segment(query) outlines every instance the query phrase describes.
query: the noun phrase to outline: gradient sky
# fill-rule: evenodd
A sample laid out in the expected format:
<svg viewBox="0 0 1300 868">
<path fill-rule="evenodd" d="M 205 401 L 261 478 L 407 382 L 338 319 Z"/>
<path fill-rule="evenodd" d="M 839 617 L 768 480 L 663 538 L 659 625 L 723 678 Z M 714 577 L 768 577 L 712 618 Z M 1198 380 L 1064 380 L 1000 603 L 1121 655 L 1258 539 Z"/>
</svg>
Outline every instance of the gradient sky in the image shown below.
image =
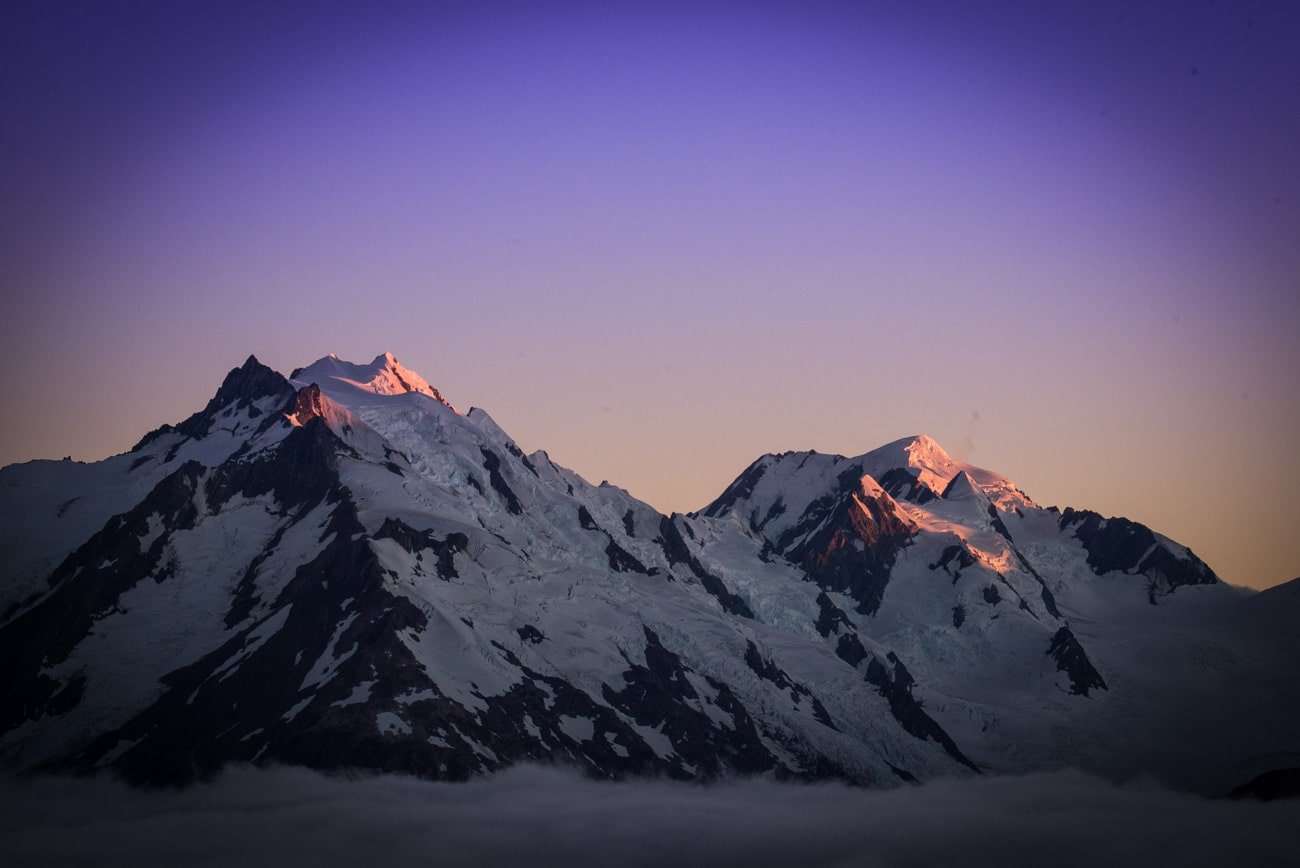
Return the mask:
<svg viewBox="0 0 1300 868">
<path fill-rule="evenodd" d="M 0 463 L 69 454 L 88 460 L 128 449 L 145 430 L 195 411 L 249 352 L 284 373 L 330 352 L 362 362 L 389 349 L 461 407 L 483 406 L 528 450 L 540 448 L 593 481 L 608 479 L 664 510 L 699 509 L 761 452 L 811 448 L 854 455 L 901 436 L 925 431 L 959 457 L 1008 475 L 1039 501 L 1129 516 L 1189 545 L 1228 581 L 1261 587 L 1300 575 L 1296 496 L 1300 488 L 1300 51 L 1300 5 L 1277 3 L 425 4 L 24 2 L 0 9 Z"/>
</svg>

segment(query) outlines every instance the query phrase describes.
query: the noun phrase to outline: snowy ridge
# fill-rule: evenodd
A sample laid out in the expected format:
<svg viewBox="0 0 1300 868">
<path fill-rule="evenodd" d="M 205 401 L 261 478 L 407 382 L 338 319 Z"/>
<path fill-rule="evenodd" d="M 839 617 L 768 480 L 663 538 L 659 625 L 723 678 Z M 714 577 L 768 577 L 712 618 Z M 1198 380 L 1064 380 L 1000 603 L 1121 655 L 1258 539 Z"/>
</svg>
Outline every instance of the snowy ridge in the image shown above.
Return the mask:
<svg viewBox="0 0 1300 868">
<path fill-rule="evenodd" d="M 290 380 L 298 383 L 319 385 L 328 392 L 349 388 L 384 396 L 399 395 L 409 393 L 425 395 L 443 404 L 454 411 L 454 407 L 442 397 L 440 393 L 418 374 L 402 366 L 391 352 L 384 352 L 367 365 L 346 362 L 331 354 L 304 368 L 297 369 L 291 373 Z"/>
<path fill-rule="evenodd" d="M 700 514 L 665 516 L 613 485 L 594 486 L 539 451 L 528 455 L 481 409 L 461 415 L 428 383 L 386 354 L 363 366 L 328 356 L 284 378 L 252 359 L 232 372 L 202 412 L 147 436 L 133 452 L 93 464 L 36 462 L 0 469 L 1 610 L 0 756 L 10 768 L 114 768 L 139 781 L 182 781 L 235 761 L 401 770 L 453 780 L 530 760 L 565 761 L 601 776 L 650 773 L 695 780 L 736 773 L 883 784 L 915 779 L 1076 765 L 1119 776 L 1145 771 L 1208 790 L 1254 775 L 1279 756 L 1298 755 L 1294 706 L 1242 715 L 1294 692 L 1296 643 L 1272 641 L 1284 621 L 1222 583 L 1187 549 L 1127 520 L 1041 509 L 1003 476 L 953 460 L 929 437 L 905 438 L 854 458 L 809 452 L 762 456 Z M 1229 730 L 1201 711 L 1205 689 L 1242 718 Z"/>
<path fill-rule="evenodd" d="M 913 476 L 918 484 L 936 496 L 941 495 L 947 487 L 959 474 L 963 474 L 1001 509 L 1032 508 L 1038 506 L 1012 482 L 999 474 L 953 459 L 931 438 L 925 435 L 916 435 L 892 442 L 865 454 L 860 459 L 866 472 L 879 477 L 887 475 L 891 470 L 903 470 Z"/>
</svg>

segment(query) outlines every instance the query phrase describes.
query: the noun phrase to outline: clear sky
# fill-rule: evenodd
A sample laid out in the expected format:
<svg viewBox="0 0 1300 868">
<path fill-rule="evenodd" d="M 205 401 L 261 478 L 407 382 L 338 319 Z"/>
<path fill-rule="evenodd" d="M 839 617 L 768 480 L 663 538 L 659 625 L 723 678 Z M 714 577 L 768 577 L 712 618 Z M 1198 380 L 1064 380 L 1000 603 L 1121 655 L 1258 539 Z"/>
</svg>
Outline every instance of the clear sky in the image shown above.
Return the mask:
<svg viewBox="0 0 1300 868">
<path fill-rule="evenodd" d="M 66 455 L 89 460 L 127 449 L 146 430 L 194 411 L 250 352 L 283 373 L 331 352 L 363 362 L 389 349 L 459 406 L 483 406 L 528 450 L 540 448 L 595 482 L 606 478 L 666 511 L 701 508 L 759 453 L 810 448 L 854 455 L 906 434 L 928 432 L 956 456 L 1008 475 L 1039 501 L 1130 516 L 1189 545 L 1228 581 L 1262 587 L 1300 575 L 1300 348 L 1300 7 L 1293 3 L 410 3 L 10 3 L 0 13 L 0 463 Z"/>
</svg>

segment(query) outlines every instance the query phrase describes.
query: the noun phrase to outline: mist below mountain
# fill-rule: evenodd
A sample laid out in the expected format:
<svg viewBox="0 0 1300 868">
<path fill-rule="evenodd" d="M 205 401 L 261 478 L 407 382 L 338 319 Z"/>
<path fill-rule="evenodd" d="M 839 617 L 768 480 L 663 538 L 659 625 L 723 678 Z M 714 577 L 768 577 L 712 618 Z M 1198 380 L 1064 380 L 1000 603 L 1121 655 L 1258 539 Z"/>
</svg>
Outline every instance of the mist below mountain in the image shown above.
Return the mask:
<svg viewBox="0 0 1300 868">
<path fill-rule="evenodd" d="M 1300 802 L 1212 800 L 1164 789 L 1148 781 L 1119 786 L 1073 771 L 935 782 L 880 792 L 833 783 L 798 785 L 759 780 L 725 781 L 706 786 L 659 780 L 618 783 L 598 782 L 561 769 L 524 766 L 466 783 L 436 783 L 403 776 L 328 777 L 302 768 L 231 768 L 214 781 L 180 790 L 138 790 L 108 779 L 43 778 L 0 783 L 0 849 L 14 865 L 131 866 L 140 864 L 338 866 L 369 862 L 455 866 L 739 866 L 881 866 L 1049 864 L 1067 866 L 1174 864 L 1188 866 L 1285 864 L 1296 855 L 1294 831 L 1300 821 Z"/>
</svg>

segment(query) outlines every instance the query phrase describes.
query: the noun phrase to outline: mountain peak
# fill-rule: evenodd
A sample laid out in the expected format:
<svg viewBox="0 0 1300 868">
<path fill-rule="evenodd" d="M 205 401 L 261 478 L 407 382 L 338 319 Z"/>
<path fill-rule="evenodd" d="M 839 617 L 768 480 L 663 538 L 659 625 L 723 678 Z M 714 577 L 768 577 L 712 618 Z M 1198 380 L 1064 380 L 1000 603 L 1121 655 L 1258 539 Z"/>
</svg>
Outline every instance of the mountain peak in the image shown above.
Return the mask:
<svg viewBox="0 0 1300 868">
<path fill-rule="evenodd" d="M 199 439 L 208 436 L 219 413 L 252 409 L 251 416 L 255 418 L 268 407 L 254 408 L 260 402 L 269 402 L 272 408 L 277 402 L 286 405 L 293 400 L 294 389 L 280 373 L 262 364 L 255 356 L 250 354 L 241 366 L 228 372 L 216 392 L 203 409 L 174 425 L 167 424 L 148 433 L 131 448 L 133 452 L 154 441 L 164 434 L 175 432 L 187 438 Z"/>
<path fill-rule="evenodd" d="M 917 434 L 894 441 L 869 452 L 860 457 L 867 472 L 880 479 L 891 471 L 903 470 L 909 474 L 935 497 L 943 497 L 945 491 L 958 475 L 964 473 L 973 487 L 981 492 L 1000 508 L 1008 509 L 1035 505 L 1031 499 L 1009 480 L 999 474 L 954 459 L 932 438 L 924 434 Z"/>
<path fill-rule="evenodd" d="M 910 452 L 938 456 L 951 460 L 949 454 L 931 437 L 922 433 L 904 439 L 908 442 L 906 449 Z"/>
<path fill-rule="evenodd" d="M 329 391 L 332 387 L 345 386 L 383 396 L 417 393 L 434 399 L 451 409 L 455 409 L 436 389 L 417 373 L 402 365 L 390 351 L 376 356 L 369 364 L 359 364 L 340 359 L 336 354 L 330 354 L 305 367 L 292 372 L 291 379 L 305 384 L 314 383 Z"/>
<path fill-rule="evenodd" d="M 877 476 L 881 473 L 890 469 L 914 470 L 917 481 L 939 495 L 953 476 L 963 468 L 932 438 L 924 434 L 917 434 L 894 441 L 871 451 L 864 456 L 868 470 Z"/>
<path fill-rule="evenodd" d="M 288 402 L 292 397 L 294 391 L 282 375 L 259 362 L 254 355 L 250 355 L 240 367 L 229 371 L 216 393 L 202 411 L 193 415 L 175 427 L 186 436 L 197 437 L 206 434 L 218 412 L 228 407 L 245 408 L 264 398 L 272 398 Z"/>
<path fill-rule="evenodd" d="M 954 466 L 956 463 L 937 441 L 925 434 L 915 434 L 892 442 L 873 451 L 879 453 L 890 451 L 897 452 L 906 457 L 910 466 L 932 468 Z"/>
</svg>

